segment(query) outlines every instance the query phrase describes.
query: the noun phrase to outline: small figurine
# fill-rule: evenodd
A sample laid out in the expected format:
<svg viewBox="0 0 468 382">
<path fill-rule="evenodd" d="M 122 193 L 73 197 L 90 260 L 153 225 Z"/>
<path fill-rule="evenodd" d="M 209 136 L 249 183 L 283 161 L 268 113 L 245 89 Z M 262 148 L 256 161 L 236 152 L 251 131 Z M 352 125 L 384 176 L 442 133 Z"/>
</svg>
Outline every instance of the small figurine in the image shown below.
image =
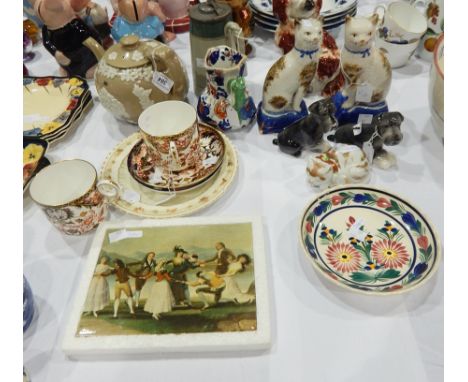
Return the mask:
<svg viewBox="0 0 468 382">
<path fill-rule="evenodd" d="M 329 135 L 327 139 L 332 142 L 351 144 L 363 148 L 366 143 L 371 146 L 373 153 L 373 162 L 379 167 L 383 169 L 388 169 L 396 163 L 395 157 L 384 149 L 383 146 L 394 146 L 399 144 L 403 137 L 401 130 L 401 124 L 404 120 L 403 114 L 397 112 L 386 112 L 374 116 L 371 124 L 347 124 L 339 127 L 335 130 L 333 135 Z"/>
<path fill-rule="evenodd" d="M 337 110 L 336 116 L 340 124 L 357 122 L 360 114 L 376 115 L 389 110 L 385 100 L 391 84 L 392 72 L 390 64 L 384 53 L 375 47 L 374 38 L 379 18 L 377 14 L 368 17 L 354 17 L 346 16 L 345 29 L 345 41 L 342 53 L 342 66 L 347 82 L 344 90 L 336 94 L 333 99 Z"/>
<path fill-rule="evenodd" d="M 111 30 L 112 36 L 118 43 L 123 36 L 132 34 L 136 35 L 142 39 L 155 39 L 159 38 L 162 42 L 168 42 L 174 39 L 175 35 L 170 32 L 165 32 L 164 28 L 164 24 L 166 17 L 162 11 L 158 3 L 146 0 L 118 0 L 118 15 L 115 19 Z"/>
<path fill-rule="evenodd" d="M 112 45 L 113 43 L 112 37 L 110 36 L 111 32 L 111 28 L 109 24 L 109 20 L 106 8 L 92 1 L 88 0 L 83 0 L 73 8 L 76 12 L 76 13 L 86 24 L 90 29 L 94 29 L 98 34 L 102 42 L 103 47 L 106 49 Z"/>
<path fill-rule="evenodd" d="M 297 157 L 300 156 L 304 149 L 323 151 L 328 145 L 323 138 L 324 134 L 337 127 L 337 122 L 334 116 L 335 110 L 334 105 L 330 99 L 324 99 L 316 102 L 309 106 L 309 110 L 310 114 L 303 118 L 286 127 L 283 131 L 279 133 L 277 138 L 273 140 L 273 144 L 278 145 L 281 151 Z"/>
<path fill-rule="evenodd" d="M 205 65 L 207 77 L 207 86 L 199 98 L 197 110 L 199 118 L 206 123 L 224 130 L 237 129 L 249 126 L 255 118 L 256 108 L 253 99 L 248 93 L 245 83 L 245 68 L 247 57 L 227 46 L 221 45 L 208 50 L 205 57 Z"/>
<path fill-rule="evenodd" d="M 283 53 L 287 53 L 294 48 L 294 36 L 295 24 L 296 22 L 304 19 L 317 18 L 319 17 L 322 4 L 322 0 L 315 1 L 313 0 L 272 0 L 272 6 L 274 15 L 278 18 L 279 22 L 278 26 L 275 32 L 275 42 L 283 51 Z"/>
<path fill-rule="evenodd" d="M 356 146 L 350 145 L 337 144 L 336 146 L 323 153 L 313 155 L 309 158 L 306 170 L 309 181 L 312 185 L 320 189 L 324 189 L 335 186 L 347 184 L 365 183 L 369 180 L 370 168 L 368 160 L 362 149 Z"/>
<path fill-rule="evenodd" d="M 319 18 L 320 11 L 322 6 L 322 0 L 273 0 L 273 12 L 278 19 L 279 23 L 275 33 L 275 43 L 282 49 L 284 54 L 293 49 L 295 42 L 294 29 L 297 21 L 315 18 Z M 316 74 L 312 83 L 308 90 L 313 93 L 327 97 L 331 96 L 343 88 L 345 81 L 340 65 L 340 51 L 333 37 L 324 30 L 320 54 Z"/>
<path fill-rule="evenodd" d="M 320 54 L 320 49 L 322 38 L 322 23 L 318 19 L 302 20 L 297 23 L 295 31 L 296 36 L 294 49 L 276 61 L 267 73 L 263 88 L 263 99 L 259 106 L 258 121 L 259 128 L 261 133 L 279 133 L 287 126 L 307 115 L 307 109 L 303 98 L 313 79 L 315 74 Z"/>
<path fill-rule="evenodd" d="M 65 75 L 92 78 L 97 62 L 96 58 L 89 48 L 84 45 L 84 42 L 90 38 L 94 39 L 100 43 L 101 41 L 96 31 L 88 27 L 76 14 L 75 9 L 78 9 L 83 0 L 37 0 L 33 3 L 36 14 L 40 17 L 44 24 L 42 31 L 43 42 L 44 46 L 49 53 L 54 56 Z"/>
</svg>

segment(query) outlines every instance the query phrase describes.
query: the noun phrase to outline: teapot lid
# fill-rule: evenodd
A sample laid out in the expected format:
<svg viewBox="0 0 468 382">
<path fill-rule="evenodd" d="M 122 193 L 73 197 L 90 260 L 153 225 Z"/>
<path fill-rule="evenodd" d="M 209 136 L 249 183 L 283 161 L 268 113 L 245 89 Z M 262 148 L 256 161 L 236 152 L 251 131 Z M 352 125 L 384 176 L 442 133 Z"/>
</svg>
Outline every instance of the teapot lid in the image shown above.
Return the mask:
<svg viewBox="0 0 468 382">
<path fill-rule="evenodd" d="M 123 69 L 137 67 L 149 64 L 150 60 L 145 54 L 143 49 L 145 44 L 137 35 L 130 34 L 125 36 L 120 39 L 119 43 L 113 45 L 106 51 L 105 58 L 106 64 L 115 67 Z"/>
</svg>

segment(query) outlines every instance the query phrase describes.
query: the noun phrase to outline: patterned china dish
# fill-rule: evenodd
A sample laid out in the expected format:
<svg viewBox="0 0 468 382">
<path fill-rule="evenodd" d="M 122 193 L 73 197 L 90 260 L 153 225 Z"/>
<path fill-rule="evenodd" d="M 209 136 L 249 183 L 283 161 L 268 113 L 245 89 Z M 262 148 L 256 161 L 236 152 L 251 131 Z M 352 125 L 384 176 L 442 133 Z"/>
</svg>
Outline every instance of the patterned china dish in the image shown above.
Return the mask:
<svg viewBox="0 0 468 382">
<path fill-rule="evenodd" d="M 23 136 L 38 137 L 43 139 L 50 143 L 62 138 L 72 128 L 73 128 L 92 105 L 92 98 L 86 81 L 79 77 L 23 77 Z"/>
<path fill-rule="evenodd" d="M 225 150 L 223 161 L 219 169 L 207 180 L 198 186 L 183 192 L 172 194 L 159 192 L 151 189 L 136 181 L 129 173 L 127 159 L 130 152 L 141 139 L 141 135 L 136 132 L 118 144 L 108 156 L 101 170 L 101 179 L 109 180 L 119 185 L 121 192 L 121 197 L 112 201 L 115 206 L 124 212 L 143 217 L 156 218 L 164 218 L 189 215 L 209 206 L 214 203 L 227 192 L 234 180 L 238 167 L 237 155 L 234 147 L 230 141 L 224 134 L 220 133 L 224 140 Z"/>
<path fill-rule="evenodd" d="M 172 190 L 177 191 L 188 190 L 202 183 L 212 176 L 219 168 L 223 160 L 225 148 L 224 141 L 219 132 L 214 128 L 202 125 L 200 125 L 200 142 L 202 153 L 202 166 L 197 172 L 195 168 L 189 168 L 173 173 L 171 177 L 165 174 L 160 168 L 155 165 L 154 160 L 145 143 L 141 140 L 134 146 L 128 157 L 128 169 L 133 178 L 142 184 L 155 190 L 162 191 Z"/>
<path fill-rule="evenodd" d="M 428 220 L 413 206 L 399 197 L 382 190 L 362 185 L 337 187 L 323 193 L 308 205 L 303 216 L 301 224 L 301 242 L 307 256 L 319 272 L 340 286 L 369 294 L 387 295 L 406 292 L 423 284 L 436 272 L 441 256 L 441 250 L 437 235 Z"/>
<path fill-rule="evenodd" d="M 46 152 L 48 145 L 47 141 L 41 139 L 28 137 L 23 137 L 23 192 L 26 190 L 28 186 L 34 175 L 38 172 L 43 168 L 50 164 L 49 160 L 46 158 L 44 156 Z"/>
<path fill-rule="evenodd" d="M 30 286 L 26 278 L 23 275 L 23 333 L 28 329 L 33 319 L 34 315 L 34 297 Z"/>
</svg>

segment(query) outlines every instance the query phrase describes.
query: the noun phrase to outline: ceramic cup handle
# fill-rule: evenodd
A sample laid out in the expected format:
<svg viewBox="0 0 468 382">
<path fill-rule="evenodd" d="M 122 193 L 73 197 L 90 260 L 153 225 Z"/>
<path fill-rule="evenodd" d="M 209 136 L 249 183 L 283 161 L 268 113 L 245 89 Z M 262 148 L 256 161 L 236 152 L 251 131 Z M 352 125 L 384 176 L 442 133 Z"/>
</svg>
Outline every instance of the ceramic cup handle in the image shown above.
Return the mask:
<svg viewBox="0 0 468 382">
<path fill-rule="evenodd" d="M 175 161 L 175 166 L 173 167 L 178 168 L 180 165 L 180 160 L 177 148 L 175 142 L 171 141 L 170 144 L 169 151 L 173 164 Z"/>
<path fill-rule="evenodd" d="M 117 199 L 120 197 L 121 191 L 120 187 L 114 182 L 108 179 L 103 179 L 99 181 L 98 182 L 96 186 L 96 187 L 99 193 L 101 193 L 108 201 L 112 201 Z"/>
<path fill-rule="evenodd" d="M 380 4 L 376 6 L 374 10 L 374 14 L 377 14 L 379 17 L 379 25 L 382 25 L 384 21 L 385 14 L 387 10 L 386 6 L 384 4 Z M 382 12 L 379 12 L 380 11 Z"/>
</svg>

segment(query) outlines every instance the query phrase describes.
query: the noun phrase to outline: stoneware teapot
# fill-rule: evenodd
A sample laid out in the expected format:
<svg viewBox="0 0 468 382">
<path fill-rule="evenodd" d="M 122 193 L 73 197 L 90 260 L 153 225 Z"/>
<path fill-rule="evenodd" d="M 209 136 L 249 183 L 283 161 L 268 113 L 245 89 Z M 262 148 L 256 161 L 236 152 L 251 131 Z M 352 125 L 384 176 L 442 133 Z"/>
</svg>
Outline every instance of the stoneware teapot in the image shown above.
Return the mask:
<svg viewBox="0 0 468 382">
<path fill-rule="evenodd" d="M 94 40 L 89 39 L 85 42 L 100 60 L 95 75 L 95 85 L 102 105 L 117 118 L 136 124 L 139 116 L 144 109 L 158 102 L 170 100 L 185 100 L 188 90 L 188 79 L 186 71 L 181 60 L 175 52 L 166 45 L 157 41 L 142 41 L 135 35 L 125 36 L 116 44 L 106 51 Z"/>
</svg>

